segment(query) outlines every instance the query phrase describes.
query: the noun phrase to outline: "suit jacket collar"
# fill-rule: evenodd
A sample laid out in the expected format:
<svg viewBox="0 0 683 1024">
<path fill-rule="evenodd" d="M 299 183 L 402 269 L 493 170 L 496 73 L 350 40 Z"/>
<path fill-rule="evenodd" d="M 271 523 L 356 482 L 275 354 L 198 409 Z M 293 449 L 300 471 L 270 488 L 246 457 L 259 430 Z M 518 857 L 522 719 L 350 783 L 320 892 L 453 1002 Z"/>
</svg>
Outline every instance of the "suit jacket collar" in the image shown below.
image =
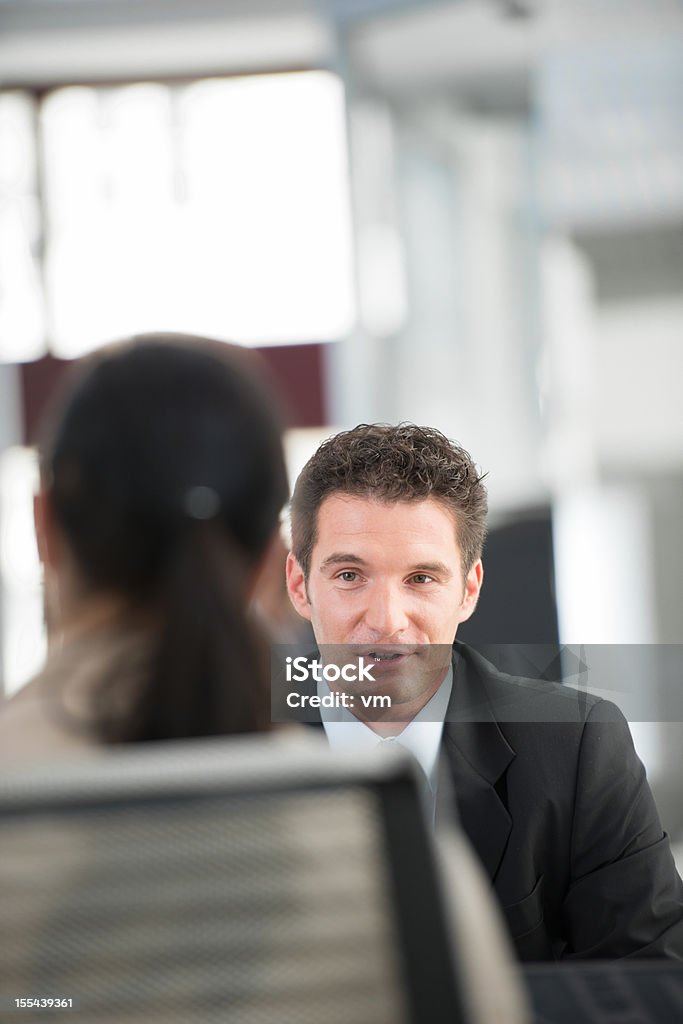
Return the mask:
<svg viewBox="0 0 683 1024">
<path fill-rule="evenodd" d="M 505 774 L 515 755 L 496 720 L 486 686 L 486 679 L 497 671 L 489 663 L 461 643 L 456 642 L 454 650 L 454 683 L 443 733 L 443 750 L 450 770 L 460 820 L 492 880 L 496 877 L 512 828 L 512 820 L 505 804 Z"/>
<path fill-rule="evenodd" d="M 500 729 L 486 684 L 487 679 L 500 674 L 493 666 L 473 650 L 460 642 L 455 642 L 453 656 L 453 685 L 446 715 L 446 732 L 456 743 L 460 751 L 476 772 L 494 786 L 514 759 L 515 753 Z M 485 729 L 475 728 L 484 725 Z"/>
</svg>

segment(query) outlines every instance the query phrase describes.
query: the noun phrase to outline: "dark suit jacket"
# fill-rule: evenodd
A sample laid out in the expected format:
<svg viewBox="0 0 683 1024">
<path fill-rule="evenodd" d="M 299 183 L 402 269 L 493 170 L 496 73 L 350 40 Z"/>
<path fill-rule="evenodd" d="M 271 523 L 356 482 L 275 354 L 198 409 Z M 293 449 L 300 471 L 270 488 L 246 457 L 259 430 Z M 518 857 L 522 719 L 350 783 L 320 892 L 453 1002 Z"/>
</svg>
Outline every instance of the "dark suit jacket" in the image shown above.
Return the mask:
<svg viewBox="0 0 683 1024">
<path fill-rule="evenodd" d="M 519 956 L 524 960 L 605 957 L 683 957 L 683 891 L 642 765 L 635 752 L 627 723 L 615 705 L 559 685 L 507 676 L 466 646 L 457 642 L 454 649 L 454 684 L 443 733 L 437 820 L 454 793 L 459 819 L 492 882 Z"/>
<path fill-rule="evenodd" d="M 667 836 L 662 829 L 642 764 L 636 756 L 627 723 L 613 704 L 551 683 L 518 679 L 502 674 L 464 645 L 456 643 L 454 685 L 441 745 L 457 797 L 460 820 L 493 883 L 521 959 L 676 956 L 683 959 L 683 886 L 674 866 Z"/>
</svg>

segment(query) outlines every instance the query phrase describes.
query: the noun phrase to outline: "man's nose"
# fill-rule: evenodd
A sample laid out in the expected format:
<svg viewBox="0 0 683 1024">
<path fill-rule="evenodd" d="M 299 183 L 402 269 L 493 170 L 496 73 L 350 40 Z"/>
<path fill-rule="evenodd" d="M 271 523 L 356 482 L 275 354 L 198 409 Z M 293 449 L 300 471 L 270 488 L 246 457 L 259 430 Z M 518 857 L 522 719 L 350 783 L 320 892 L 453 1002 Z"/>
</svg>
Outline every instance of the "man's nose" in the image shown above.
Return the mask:
<svg viewBox="0 0 683 1024">
<path fill-rule="evenodd" d="M 364 618 L 366 627 L 372 631 L 377 641 L 385 642 L 400 641 L 401 634 L 406 630 L 409 624 L 405 596 L 400 593 L 397 588 L 389 585 L 375 586 L 368 595 L 369 599 Z"/>
</svg>

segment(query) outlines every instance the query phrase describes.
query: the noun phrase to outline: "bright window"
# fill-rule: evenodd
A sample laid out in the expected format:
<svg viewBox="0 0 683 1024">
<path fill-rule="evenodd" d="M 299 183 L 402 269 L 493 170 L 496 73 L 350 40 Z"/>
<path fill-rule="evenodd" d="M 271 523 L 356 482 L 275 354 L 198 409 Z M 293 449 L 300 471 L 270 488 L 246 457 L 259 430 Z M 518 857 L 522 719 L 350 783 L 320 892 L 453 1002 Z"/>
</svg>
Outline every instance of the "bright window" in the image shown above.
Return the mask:
<svg viewBox="0 0 683 1024">
<path fill-rule="evenodd" d="M 38 474 L 35 452 L 24 448 L 9 448 L 0 454 L 0 654 L 0 697 L 11 694 L 37 672 L 44 659 L 46 647 L 43 607 L 42 578 L 33 526 L 32 499 L 35 492 Z"/>
<path fill-rule="evenodd" d="M 54 355 L 73 358 L 112 338 L 149 330 L 174 330 L 201 333 L 256 345 L 331 340 L 346 335 L 354 321 L 352 253 L 343 86 L 335 74 L 314 71 L 195 81 L 184 85 L 149 83 L 110 87 L 65 87 L 52 92 L 38 105 L 38 128 L 41 145 L 44 222 L 40 236 L 35 191 L 34 117 L 27 117 L 26 96 L 0 96 L 0 142 L 9 131 L 22 133 L 16 156 L 0 167 L 0 213 L 3 219 L 0 273 L 11 285 L 0 308 L 0 358 L 29 359 L 41 353 L 45 330 L 36 258 L 37 238 L 44 237 L 44 283 L 48 341 Z"/>
<path fill-rule="evenodd" d="M 35 130 L 35 104 L 29 96 L 20 92 L 0 93 L 0 359 L 11 362 L 37 358 L 45 353 L 45 327 L 41 276 L 39 259 L 41 231 L 37 190 L 37 156 Z"/>
</svg>

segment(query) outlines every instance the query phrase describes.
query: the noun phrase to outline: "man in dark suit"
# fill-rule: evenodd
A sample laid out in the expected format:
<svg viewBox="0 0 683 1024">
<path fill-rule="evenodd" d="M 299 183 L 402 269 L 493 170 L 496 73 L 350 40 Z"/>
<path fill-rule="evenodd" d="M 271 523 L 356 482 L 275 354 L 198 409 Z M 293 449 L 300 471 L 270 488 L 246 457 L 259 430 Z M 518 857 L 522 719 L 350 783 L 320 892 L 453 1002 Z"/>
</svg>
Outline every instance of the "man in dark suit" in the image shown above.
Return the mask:
<svg viewBox="0 0 683 1024">
<path fill-rule="evenodd" d="M 455 793 L 460 820 L 493 884 L 519 955 L 527 960 L 569 957 L 683 956 L 683 891 L 641 764 L 634 751 L 627 724 L 613 704 L 551 684 L 506 676 L 454 638 L 459 624 L 473 614 L 483 579 L 482 554 L 487 504 L 482 478 L 468 454 L 434 429 L 403 426 L 364 425 L 325 441 L 300 474 L 292 501 L 292 549 L 287 564 L 288 589 L 296 610 L 312 625 L 329 677 L 317 680 L 317 696 L 323 726 L 332 745 L 365 746 L 384 741 L 400 742 L 415 754 L 439 818 Z M 333 708 L 340 686 L 333 681 L 341 651 L 353 651 L 369 673 L 353 687 L 351 703 Z"/>
</svg>

